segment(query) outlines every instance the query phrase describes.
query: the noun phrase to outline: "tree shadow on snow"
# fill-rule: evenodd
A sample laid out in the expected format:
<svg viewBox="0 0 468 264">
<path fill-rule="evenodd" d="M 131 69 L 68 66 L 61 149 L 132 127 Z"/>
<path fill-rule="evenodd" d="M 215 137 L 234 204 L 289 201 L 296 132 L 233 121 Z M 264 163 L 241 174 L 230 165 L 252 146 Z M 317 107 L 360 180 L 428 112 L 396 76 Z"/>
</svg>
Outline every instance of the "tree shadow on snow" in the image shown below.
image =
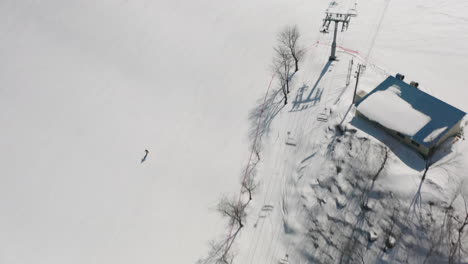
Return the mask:
<svg viewBox="0 0 468 264">
<path fill-rule="evenodd" d="M 251 124 L 250 126 L 249 137 L 252 140 L 259 136 L 262 136 L 270 131 L 270 127 L 273 120 L 284 107 L 284 101 L 283 96 L 278 96 L 279 94 L 282 95 L 282 90 L 278 89 L 269 95 L 266 99 L 262 98 L 260 99 L 258 104 L 249 114 L 249 120 Z"/>
</svg>

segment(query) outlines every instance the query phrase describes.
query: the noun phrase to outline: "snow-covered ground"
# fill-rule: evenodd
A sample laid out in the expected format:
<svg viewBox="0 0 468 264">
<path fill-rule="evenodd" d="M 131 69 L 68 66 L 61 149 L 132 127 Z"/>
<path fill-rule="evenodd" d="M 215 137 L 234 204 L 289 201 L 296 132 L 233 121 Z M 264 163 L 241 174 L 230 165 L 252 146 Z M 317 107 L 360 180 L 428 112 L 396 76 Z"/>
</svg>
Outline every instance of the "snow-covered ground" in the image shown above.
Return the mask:
<svg viewBox="0 0 468 264">
<path fill-rule="evenodd" d="M 274 263 L 288 257 L 290 263 L 314 263 L 340 259 L 339 251 L 331 245 L 339 245 L 359 257 L 364 255 L 361 247 L 351 247 L 350 236 L 362 244 L 368 231 L 375 240 L 365 257 L 370 261 L 376 258 L 386 261 L 400 259 L 415 243 L 414 239 L 421 239 L 421 252 L 427 252 L 429 240 L 416 234 L 407 236 L 407 244 L 395 235 L 396 252 L 380 255 L 391 218 L 401 217 L 400 233 L 412 231 L 417 217 L 405 212 L 423 212 L 434 205 L 440 209 L 461 183 L 463 166 L 467 164 L 465 141 L 461 141 L 435 165 L 448 161 L 452 177 L 448 177 L 444 166 L 429 170 L 423 185 L 419 185 L 425 164 L 416 154 L 386 135 L 354 119 L 344 134 L 337 133 L 335 124 L 348 124 L 354 113 L 349 108 L 352 90 L 344 85 L 349 59 L 367 63 L 368 68 L 362 78 L 360 88 L 369 90 L 387 75 L 402 72 L 410 80 L 418 80 L 422 89 L 463 110 L 468 110 L 464 61 L 468 56 L 467 2 L 463 0 L 397 0 L 335 1 L 347 9 L 357 5 L 358 17 L 353 18 L 348 31 L 339 35 L 339 62 L 327 63 L 331 36 L 318 33 L 329 2 L 300 0 L 216 1 L 113 0 L 93 1 L 23 0 L 0 1 L 0 90 L 0 263 L 192 263 L 207 251 L 206 242 L 224 232 L 224 222 L 213 210 L 221 193 L 238 193 L 240 174 L 248 153 L 249 112 L 263 95 L 271 78 L 270 66 L 276 34 L 285 24 L 298 24 L 308 51 L 300 71 L 294 77 L 290 104 L 273 117 L 270 133 L 263 141 L 262 161 L 259 168 L 260 189 L 254 198 L 246 227 L 236 243 L 237 263 Z M 382 141 L 390 148 L 387 165 L 377 178 L 355 177 L 361 174 L 375 176 L 385 156 Z M 360 204 L 363 200 L 371 213 L 360 215 Z M 150 151 L 145 163 L 140 163 L 145 148 Z M 372 219 L 361 224 L 357 229 L 357 219 Z M 401 201 L 401 210 L 395 211 L 395 201 Z M 435 210 L 436 219 L 441 220 L 440 210 Z M 307 219 L 315 219 L 313 230 Z"/>
<path fill-rule="evenodd" d="M 362 77 L 360 88 L 369 91 L 391 74 L 401 72 L 423 84 L 422 89 L 466 111 L 468 107 L 466 99 L 467 92 L 461 88 L 466 79 L 461 71 L 463 58 L 467 58 L 468 50 L 458 41 L 467 39 L 466 18 L 460 15 L 459 8 L 466 11 L 468 6 L 462 1 L 360 1 L 357 8 L 358 18 L 352 19 L 349 31 L 339 36 L 339 61 L 328 63 L 330 36 L 319 37 L 317 46 L 309 49 L 301 71 L 293 76 L 292 103 L 274 115 L 268 136 L 263 138 L 263 156 L 258 168 L 261 188 L 249 210 L 248 223 L 239 240 L 237 250 L 237 263 L 448 263 L 449 247 L 456 245 L 453 224 L 467 215 L 462 197 L 468 197 L 468 187 L 465 173 L 468 167 L 466 152 L 468 145 L 465 140 L 457 140 L 452 148 L 450 143 L 443 146 L 427 164 L 419 155 L 370 123 L 354 116 L 355 108 L 350 108 L 353 86 L 345 87 L 349 59 L 368 66 Z M 402 122 L 411 113 L 404 111 L 401 115 Z M 461 244 L 467 242 L 466 232 Z M 466 256 L 462 258 L 463 264 L 468 260 Z"/>
<path fill-rule="evenodd" d="M 245 161 L 247 152 L 248 113 L 270 80 L 269 65 L 276 32 L 283 25 L 296 22 L 296 16 L 302 17 L 304 30 L 321 10 L 311 10 L 306 1 L 191 1 L 105 0 L 99 1 L 9 0 L 0 2 L 0 227 L 0 263 L 192 263 L 206 251 L 208 240 L 223 231 L 224 223 L 213 210 L 221 194 L 237 190 L 241 164 Z M 139 164 L 145 149 L 151 151 L 145 163 Z"/>
<path fill-rule="evenodd" d="M 441 263 L 445 261 L 443 253 L 436 251 L 428 253 L 430 248 L 435 246 L 445 231 L 441 228 L 446 220 L 446 209 L 457 192 L 468 190 L 465 182 L 466 158 L 463 154 L 468 146 L 465 141 L 457 143 L 448 155 L 440 153 L 423 179 L 426 164 L 422 157 L 389 135 L 361 119 L 354 117 L 354 108 L 350 108 L 353 86 L 345 87 L 348 62 L 353 57 L 341 52 L 339 61 L 328 64 L 328 56 L 319 55 L 327 52 L 329 48 L 317 47 L 310 51 L 306 65 L 294 78 L 293 102 L 276 115 L 272 123 L 269 136 L 264 138 L 262 161 L 259 166 L 260 190 L 249 211 L 248 224 L 238 242 L 237 263 L 360 263 L 361 258 L 366 263 L 421 263 L 427 258 L 430 263 Z M 365 72 L 367 78 L 384 79 L 380 71 L 370 69 Z M 459 195 L 456 202 L 457 214 L 463 215 L 463 203 Z M 326 67 L 325 75 L 316 83 L 320 72 L 319 67 Z M 395 248 L 389 250 L 388 241 L 395 241 Z M 341 124 L 344 131 L 340 131 L 336 126 Z"/>
</svg>

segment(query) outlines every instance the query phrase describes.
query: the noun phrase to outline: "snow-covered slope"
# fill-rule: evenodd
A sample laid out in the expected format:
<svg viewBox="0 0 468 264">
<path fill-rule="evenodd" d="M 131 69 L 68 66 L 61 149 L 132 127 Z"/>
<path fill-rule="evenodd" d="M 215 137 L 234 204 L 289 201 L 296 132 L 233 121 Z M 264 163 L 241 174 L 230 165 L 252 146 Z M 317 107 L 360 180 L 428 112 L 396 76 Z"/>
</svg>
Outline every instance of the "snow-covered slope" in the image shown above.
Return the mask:
<svg viewBox="0 0 468 264">
<path fill-rule="evenodd" d="M 426 173 L 425 169 L 426 163 L 418 154 L 362 119 L 354 118 L 354 108 L 350 108 L 353 89 L 345 86 L 348 61 L 353 57 L 340 52 L 340 61 L 327 64 L 327 57 L 320 55 L 329 49 L 318 47 L 310 51 L 303 71 L 294 77 L 293 102 L 279 112 L 272 123 L 269 136 L 264 138 L 262 161 L 259 167 L 261 190 L 254 200 L 249 211 L 248 224 L 238 243 L 238 263 L 360 263 L 361 259 L 366 263 L 421 263 L 426 259 L 431 263 L 443 263 L 447 261 L 443 246 L 448 209 L 456 195 L 468 189 L 465 181 L 466 159 L 463 154 L 468 146 L 465 141 L 456 143 L 449 154 L 439 152 Z M 368 78 L 383 79 L 381 72 L 369 68 L 365 74 Z M 454 214 L 463 215 L 463 201 L 457 196 Z M 326 67 L 325 73 L 318 84 L 319 71 L 313 69 L 319 67 Z M 392 240 L 396 243 L 393 249 L 388 245 Z M 315 75 L 309 75 L 307 70 L 314 71 Z"/>
<path fill-rule="evenodd" d="M 246 158 L 248 147 L 248 111 L 263 94 L 271 77 L 269 66 L 276 33 L 285 24 L 298 24 L 309 52 L 301 70 L 294 79 L 293 98 L 303 93 L 310 99 L 307 103 L 290 104 L 274 118 L 259 170 L 262 186 L 251 208 L 249 221 L 239 240 L 238 263 L 270 263 L 289 253 L 292 259 L 312 262 L 315 252 L 307 247 L 315 246 L 302 238 L 307 228 L 303 211 L 297 211 L 294 202 L 311 199 L 309 206 L 321 222 L 327 220 L 326 213 L 340 217 L 332 199 L 345 208 L 347 196 L 337 194 L 329 180 L 336 162 L 348 153 L 342 144 L 350 144 L 357 149 L 342 167 L 342 173 L 355 170 L 352 161 L 379 163 L 380 144 L 374 139 L 361 143 L 363 135 L 345 135 L 333 146 L 338 152 L 330 155 L 328 147 L 334 136 L 334 123 L 344 117 L 351 92 L 343 86 L 349 56 L 340 52 L 340 62 L 327 65 L 329 38 L 318 33 L 327 1 L 292 0 L 226 1 L 105 0 L 99 1 L 7 0 L 0 2 L 0 120 L 0 263 L 191 263 L 206 251 L 206 241 L 223 232 L 223 221 L 216 216 L 213 209 L 221 193 L 236 192 L 242 164 Z M 408 78 L 418 80 L 422 88 L 466 111 L 464 59 L 467 55 L 467 3 L 462 0 L 367 0 L 358 2 L 358 17 L 352 20 L 349 31 L 338 36 L 340 46 L 356 51 L 369 70 L 363 77 L 360 88 L 371 87 L 386 73 L 403 72 Z M 408 186 L 402 193 L 413 197 L 418 186 L 422 163 L 407 150 L 394 147 L 389 157 L 396 174 L 378 178 L 388 185 Z M 447 179 L 427 174 L 435 191 L 448 192 Z M 327 210 L 319 210 L 320 204 L 313 202 L 315 190 L 325 197 Z M 368 148 L 376 154 L 365 161 L 357 151 Z M 145 148 L 151 152 L 144 164 L 140 163 Z M 327 116 L 327 123 L 317 122 L 317 115 Z M 355 1 L 336 1 L 347 6 L 355 6 Z M 273 210 L 261 210 L 264 205 L 272 205 Z M 333 241 L 341 241 L 340 237 L 327 236 Z M 420 195 L 422 203 L 427 202 L 426 195 Z M 410 178 L 410 184 L 397 184 Z M 286 139 L 296 145 L 284 145 Z M 376 168 L 369 166 L 369 174 Z"/>
<path fill-rule="evenodd" d="M 461 58 L 467 57 L 468 50 L 456 40 L 467 38 L 465 18 L 460 16 L 459 9 L 467 10 L 467 5 L 462 1 L 360 1 L 358 5 L 358 17 L 352 20 L 349 31 L 339 37 L 339 61 L 328 63 L 330 36 L 319 36 L 317 45 L 309 49 L 303 67 L 293 78 L 292 102 L 273 116 L 264 116 L 273 119 L 267 135 L 263 137 L 263 151 L 262 160 L 258 167 L 261 189 L 251 203 L 247 224 L 238 242 L 236 254 L 238 263 L 447 263 L 457 244 L 457 233 L 468 213 L 463 197 L 468 198 L 466 141 L 458 139 L 452 147 L 449 141 L 427 162 L 419 155 L 370 123 L 354 116 L 355 108 L 351 107 L 354 79 L 348 88 L 345 84 L 349 60 L 368 65 L 361 79 L 360 89 L 370 90 L 388 75 L 401 72 L 423 84 L 422 89 L 466 111 L 466 91 L 460 88 L 467 79 L 461 72 Z M 460 258 L 464 264 L 468 259 L 464 252 Z M 460 243 L 467 244 L 466 232 Z"/>
<path fill-rule="evenodd" d="M 185 1 L 111 0 L 93 1 L 23 0 L 0 1 L 0 234 L 0 263 L 193 263 L 207 247 L 206 242 L 223 230 L 223 223 L 213 210 L 220 194 L 236 190 L 240 168 L 247 152 L 248 111 L 270 79 L 268 66 L 277 29 L 281 26 L 295 21 L 297 15 L 311 21 L 316 10 L 311 10 L 305 1 Z M 145 149 L 151 151 L 145 163 L 139 164 Z"/>
</svg>

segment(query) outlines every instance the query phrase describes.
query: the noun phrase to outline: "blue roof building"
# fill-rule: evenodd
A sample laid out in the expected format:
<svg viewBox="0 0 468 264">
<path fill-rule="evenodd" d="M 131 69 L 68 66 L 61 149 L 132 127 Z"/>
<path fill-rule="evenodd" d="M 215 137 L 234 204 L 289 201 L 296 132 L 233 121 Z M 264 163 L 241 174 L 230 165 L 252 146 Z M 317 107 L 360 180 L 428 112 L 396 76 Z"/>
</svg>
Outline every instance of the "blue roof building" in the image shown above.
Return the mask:
<svg viewBox="0 0 468 264">
<path fill-rule="evenodd" d="M 356 103 L 357 109 L 357 114 L 362 116 L 378 124 L 400 140 L 418 151 L 426 157 L 430 156 L 438 146 L 448 138 L 458 133 L 461 128 L 461 123 L 466 113 L 412 86 L 397 78 L 390 76 L 368 94 Z"/>
</svg>

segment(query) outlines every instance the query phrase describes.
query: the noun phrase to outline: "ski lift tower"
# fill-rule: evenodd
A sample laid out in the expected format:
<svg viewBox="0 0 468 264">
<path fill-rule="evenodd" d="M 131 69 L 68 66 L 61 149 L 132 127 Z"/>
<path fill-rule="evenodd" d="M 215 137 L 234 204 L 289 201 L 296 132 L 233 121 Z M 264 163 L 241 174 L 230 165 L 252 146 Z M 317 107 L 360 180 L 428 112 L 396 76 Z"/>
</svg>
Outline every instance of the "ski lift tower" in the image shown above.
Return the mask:
<svg viewBox="0 0 468 264">
<path fill-rule="evenodd" d="M 331 55 L 329 58 L 330 61 L 336 60 L 336 46 L 337 46 L 336 42 L 337 34 L 339 23 L 343 23 L 342 24 L 341 32 L 343 32 L 348 28 L 351 17 L 355 17 L 356 13 L 352 11 L 352 8 L 349 12 L 345 13 L 332 12 L 326 11 L 326 17 L 325 17 L 321 32 L 324 33 L 328 33 L 329 27 L 332 21 L 333 23 L 334 21 L 334 36 L 332 46 Z"/>
</svg>

